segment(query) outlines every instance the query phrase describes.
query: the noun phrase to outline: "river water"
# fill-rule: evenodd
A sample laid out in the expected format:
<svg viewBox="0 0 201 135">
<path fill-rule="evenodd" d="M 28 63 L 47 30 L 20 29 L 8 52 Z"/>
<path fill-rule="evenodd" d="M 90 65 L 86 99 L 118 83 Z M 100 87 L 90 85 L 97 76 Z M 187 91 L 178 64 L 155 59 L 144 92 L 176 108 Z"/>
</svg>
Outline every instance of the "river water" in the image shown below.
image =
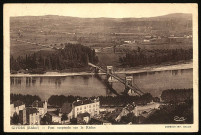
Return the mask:
<svg viewBox="0 0 201 135">
<path fill-rule="evenodd" d="M 110 95 L 114 95 L 107 87 L 103 82 L 103 81 L 97 78 L 93 75 L 82 75 L 80 76 L 56 76 L 52 77 L 48 76 L 40 77 L 11 77 L 10 82 L 11 89 L 11 93 L 22 94 L 38 95 L 42 100 L 48 99 L 52 95 L 70 95 L 86 97 L 104 95 L 102 96 Z M 148 92 L 155 96 L 160 96 L 163 90 L 170 89 L 193 88 L 193 69 L 182 69 L 180 70 L 173 70 L 161 71 L 147 72 L 131 74 L 134 77 L 133 82 L 144 92 Z M 123 92 L 125 86 L 118 82 L 113 82 L 113 88 L 119 93 Z M 118 74 L 119 77 L 125 78 L 126 74 Z M 101 75 L 101 78 L 106 78 L 106 75 Z"/>
</svg>

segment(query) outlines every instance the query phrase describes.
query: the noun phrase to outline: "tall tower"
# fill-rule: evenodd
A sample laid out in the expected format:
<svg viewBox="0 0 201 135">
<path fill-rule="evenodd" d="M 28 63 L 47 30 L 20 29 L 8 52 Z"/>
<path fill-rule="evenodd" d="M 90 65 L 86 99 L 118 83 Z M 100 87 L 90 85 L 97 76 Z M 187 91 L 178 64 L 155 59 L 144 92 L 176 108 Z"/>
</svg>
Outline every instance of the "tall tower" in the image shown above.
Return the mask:
<svg viewBox="0 0 201 135">
<path fill-rule="evenodd" d="M 107 66 L 107 79 L 109 82 L 112 81 L 113 77 L 109 74 L 113 74 L 113 66 Z"/>
<path fill-rule="evenodd" d="M 128 87 L 128 85 L 131 86 L 133 86 L 133 76 L 126 76 L 125 81 L 126 79 L 125 89 L 125 93 L 128 93 L 130 95 L 136 95 L 136 93 Z"/>
</svg>

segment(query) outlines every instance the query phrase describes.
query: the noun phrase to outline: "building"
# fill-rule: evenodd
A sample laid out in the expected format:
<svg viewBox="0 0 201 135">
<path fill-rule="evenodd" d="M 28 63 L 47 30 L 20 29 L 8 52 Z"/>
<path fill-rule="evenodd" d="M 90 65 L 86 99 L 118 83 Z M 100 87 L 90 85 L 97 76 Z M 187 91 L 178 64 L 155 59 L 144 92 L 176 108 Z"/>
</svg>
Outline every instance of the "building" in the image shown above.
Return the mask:
<svg viewBox="0 0 201 135">
<path fill-rule="evenodd" d="M 81 113 L 86 113 L 86 112 L 90 114 L 91 118 L 92 117 L 96 115 L 99 115 L 100 103 L 99 99 L 93 99 L 95 100 L 88 99 L 84 99 L 86 100 L 78 100 L 72 103 L 72 111 L 73 112 L 69 113 L 69 117 L 73 118 L 77 118 L 77 115 Z"/>
<path fill-rule="evenodd" d="M 26 125 L 28 123 L 27 120 L 26 109 L 22 109 L 24 110 L 20 110 L 19 113 L 19 123 L 23 125 Z"/>
<path fill-rule="evenodd" d="M 129 104 L 125 107 L 123 108 L 121 112 L 115 120 L 118 121 L 120 121 L 123 115 L 124 116 L 125 116 L 133 111 L 135 107 L 135 106 L 134 102 L 133 104 Z"/>
<path fill-rule="evenodd" d="M 32 108 L 36 108 L 39 112 L 42 117 L 47 113 L 47 101 L 39 101 L 37 100 L 33 102 L 32 107 Z"/>
<path fill-rule="evenodd" d="M 143 42 L 150 42 L 150 40 L 146 39 L 144 39 Z"/>
<path fill-rule="evenodd" d="M 22 110 L 20 110 L 19 115 L 19 122 L 23 125 L 27 125 L 25 124 L 32 125 L 40 125 L 41 116 L 39 112 L 36 108 L 26 108 Z"/>
<path fill-rule="evenodd" d="M 151 39 L 153 37 L 150 35 L 148 35 L 143 38 L 147 39 Z"/>
<path fill-rule="evenodd" d="M 133 42 L 129 41 L 124 41 L 125 43 L 129 43 L 129 44 Z"/>
<path fill-rule="evenodd" d="M 22 101 L 18 100 L 16 101 L 15 101 L 11 104 L 10 105 L 10 109 L 11 111 L 10 116 L 13 117 L 13 115 L 16 111 L 17 115 L 19 115 L 19 111 L 25 109 L 25 105 Z"/>
<path fill-rule="evenodd" d="M 81 113 L 77 115 L 77 124 L 88 124 L 90 120 L 90 114 L 86 112 L 85 113 Z"/>
<path fill-rule="evenodd" d="M 59 123 L 60 124 L 62 120 L 61 121 L 61 116 L 56 115 L 54 112 L 48 112 L 46 116 L 49 117 L 50 121 L 53 123 Z"/>
<path fill-rule="evenodd" d="M 105 108 L 100 108 L 99 111 L 102 112 L 111 112 L 116 110 L 116 108 L 107 107 Z"/>
</svg>

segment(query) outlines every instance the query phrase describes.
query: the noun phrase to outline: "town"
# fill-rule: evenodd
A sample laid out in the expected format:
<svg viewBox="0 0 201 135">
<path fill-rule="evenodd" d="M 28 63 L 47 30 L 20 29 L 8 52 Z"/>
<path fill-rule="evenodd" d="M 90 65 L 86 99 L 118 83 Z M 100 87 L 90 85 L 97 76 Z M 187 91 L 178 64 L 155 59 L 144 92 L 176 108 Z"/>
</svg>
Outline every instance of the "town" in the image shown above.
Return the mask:
<svg viewBox="0 0 201 135">
<path fill-rule="evenodd" d="M 53 97 L 52 102 L 50 97 L 49 100 L 51 104 L 49 104 L 47 100 L 43 101 L 35 100 L 32 104 L 28 105 L 22 101 L 18 100 L 13 101 L 10 106 L 11 108 L 11 124 L 18 125 L 78 125 L 88 125 L 86 124 L 95 125 L 100 125 L 123 124 L 143 124 L 153 116 L 161 111 L 168 109 L 171 111 L 175 109 L 175 108 L 180 109 L 184 109 L 184 114 L 191 104 L 192 96 L 192 90 L 179 90 L 179 94 L 177 90 L 168 90 L 163 93 L 162 97 L 163 101 L 158 98 L 152 98 L 149 100 L 145 101 L 146 98 L 136 100 L 136 102 L 131 102 L 127 104 L 121 105 L 116 104 L 114 107 L 108 104 L 103 103 L 104 98 L 95 97 L 78 99 L 70 103 L 67 100 L 68 96 L 61 105 L 55 105 L 62 96 L 57 96 Z M 12 98 L 17 97 L 21 97 L 18 95 L 12 94 Z M 29 96 L 29 100 L 34 100 L 33 96 Z M 158 115 L 158 118 L 165 117 Z M 178 98 L 170 99 L 174 96 Z M 184 96 L 180 96 L 182 91 L 183 95 Z M 176 118 L 172 118 L 172 122 Z M 112 98 L 111 96 L 106 98 Z M 53 100 L 55 104 L 52 104 Z M 189 117 L 188 115 L 184 117 Z"/>
<path fill-rule="evenodd" d="M 106 115 L 113 115 L 113 120 L 117 122 L 117 123 L 120 122 L 122 117 L 132 112 L 134 116 L 138 117 L 147 115 L 146 117 L 152 112 L 156 109 L 159 109 L 160 103 L 156 102 L 153 102 L 149 103 L 145 106 L 136 106 L 135 103 L 126 105 L 125 107 L 117 107 L 111 108 L 105 107 L 100 107 L 100 102 L 98 98 L 93 100 L 89 99 L 83 100 L 78 100 L 72 103 L 73 104 L 65 103 L 63 104 L 61 108 L 57 108 L 57 109 L 50 107 L 49 109 L 47 101 L 34 101 L 31 107 L 25 107 L 25 105 L 22 101 L 18 100 L 12 103 L 11 106 L 11 119 L 13 119 L 16 123 L 16 117 L 18 121 L 17 125 L 18 124 L 25 125 L 30 125 L 51 124 L 55 125 L 56 124 L 102 124 L 104 125 L 109 124 L 113 124 L 113 122 L 104 119 L 102 118 L 106 118 Z"/>
</svg>

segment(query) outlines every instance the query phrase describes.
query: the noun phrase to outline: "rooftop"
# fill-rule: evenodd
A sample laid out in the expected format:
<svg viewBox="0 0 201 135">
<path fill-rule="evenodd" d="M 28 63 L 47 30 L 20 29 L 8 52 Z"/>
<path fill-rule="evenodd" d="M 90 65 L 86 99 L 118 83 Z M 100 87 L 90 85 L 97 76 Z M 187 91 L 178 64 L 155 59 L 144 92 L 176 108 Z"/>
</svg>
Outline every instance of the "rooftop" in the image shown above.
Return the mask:
<svg viewBox="0 0 201 135">
<path fill-rule="evenodd" d="M 26 108 L 26 113 L 28 114 L 32 114 L 40 112 L 35 108 Z"/>
<path fill-rule="evenodd" d="M 75 106 L 78 106 L 88 104 L 94 103 L 100 101 L 97 99 L 92 100 L 90 99 L 84 99 L 86 100 L 81 100 L 73 102 L 74 107 Z"/>
<path fill-rule="evenodd" d="M 33 102 L 32 106 L 35 107 L 43 108 L 43 103 L 44 105 L 45 101 L 39 101 L 37 100 Z"/>
</svg>

